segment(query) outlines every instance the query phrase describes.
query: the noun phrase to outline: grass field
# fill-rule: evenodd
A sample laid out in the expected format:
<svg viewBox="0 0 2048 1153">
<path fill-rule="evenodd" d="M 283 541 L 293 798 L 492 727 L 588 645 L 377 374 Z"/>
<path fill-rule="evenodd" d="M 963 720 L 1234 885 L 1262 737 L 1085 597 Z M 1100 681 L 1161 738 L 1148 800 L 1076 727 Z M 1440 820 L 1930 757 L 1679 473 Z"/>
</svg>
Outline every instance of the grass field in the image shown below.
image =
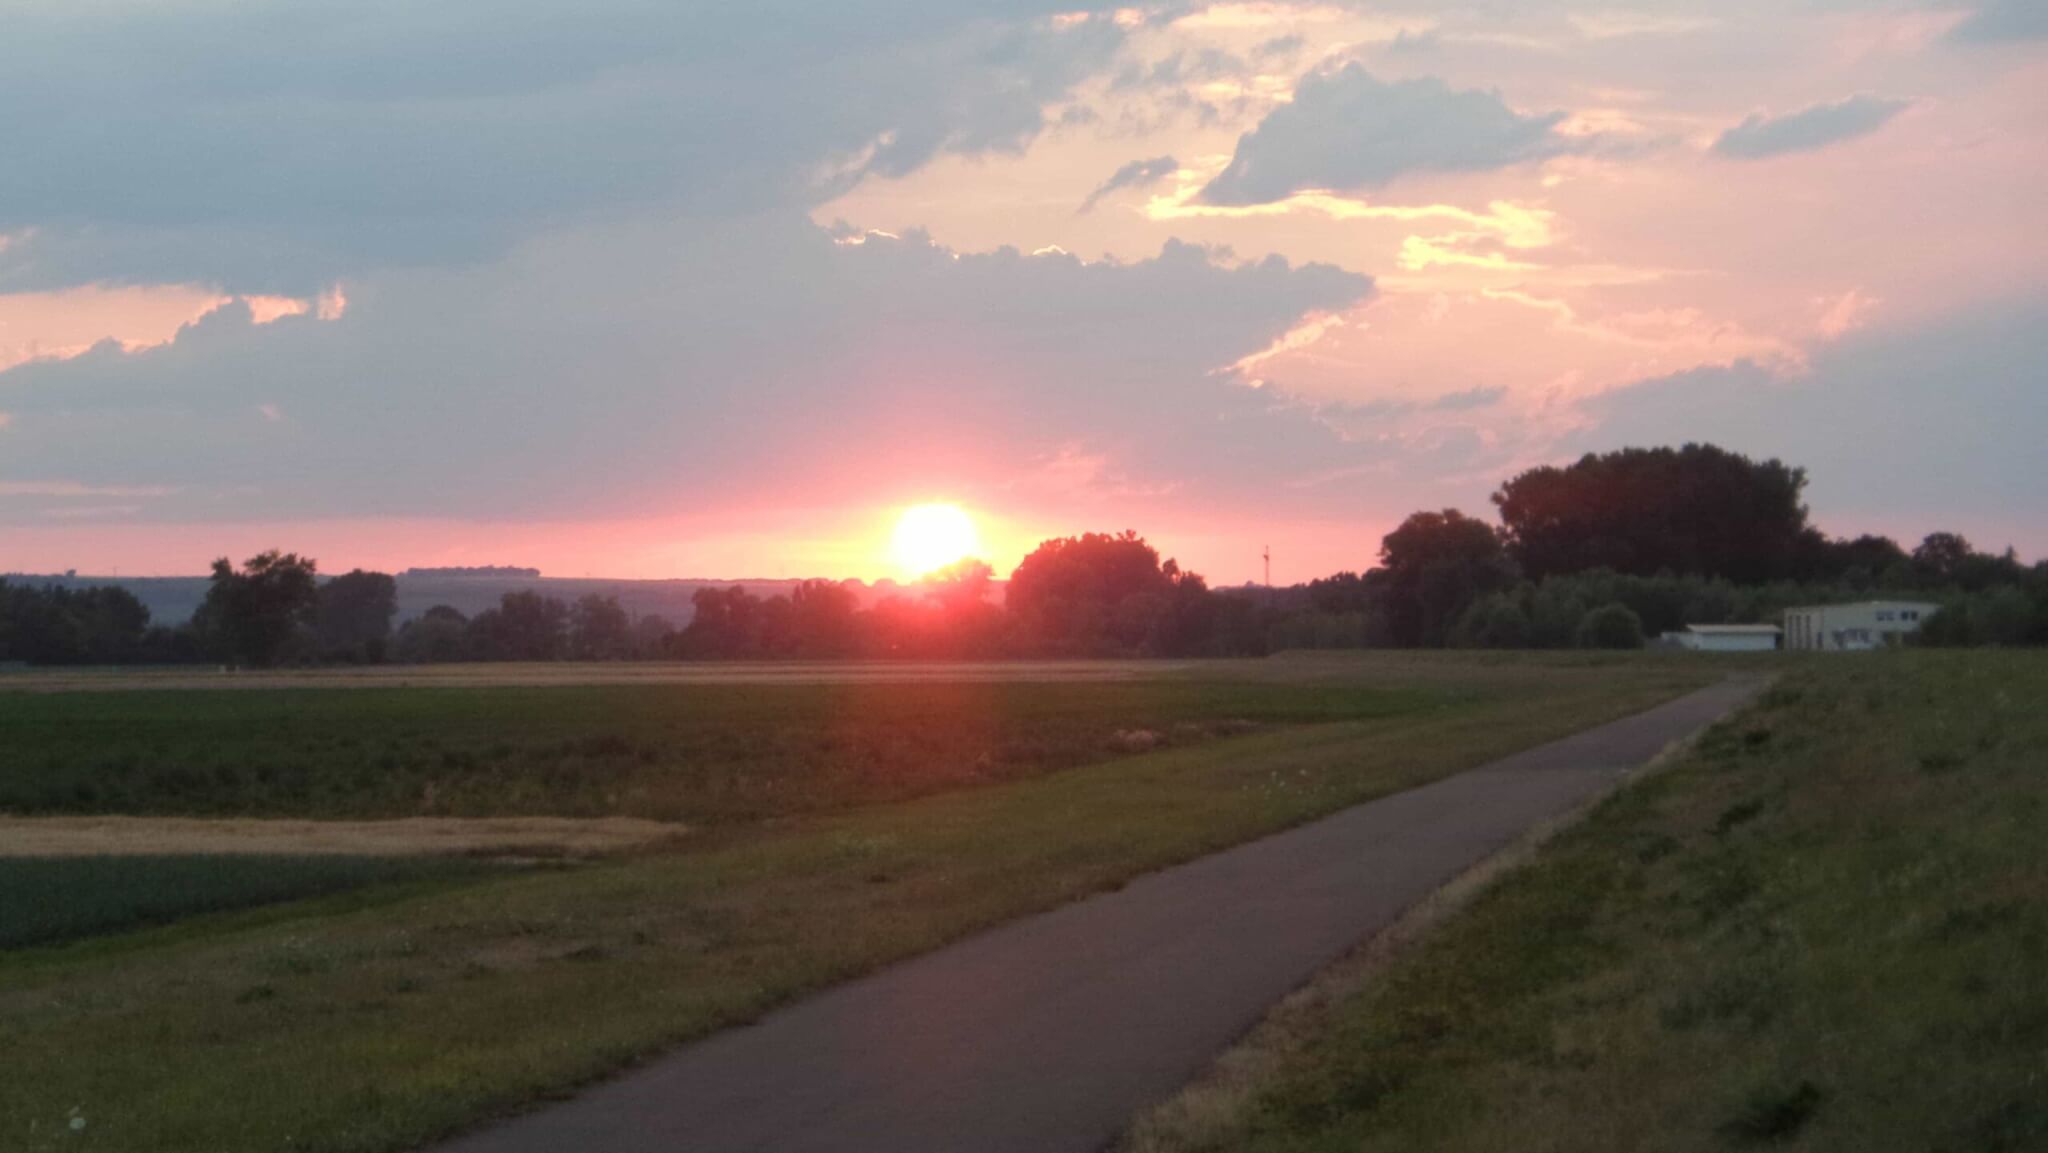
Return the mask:
<svg viewBox="0 0 2048 1153">
<path fill-rule="evenodd" d="M 383 886 L 391 887 L 480 876 L 487 866 L 459 858 L 394 858 L 345 856 L 187 855 L 0 859 L 0 935 L 0 950 L 51 944 L 167 923 L 196 916 Z"/>
<path fill-rule="evenodd" d="M 705 805 L 720 820 L 669 851 L 487 878 L 351 908 L 300 902 L 206 924 L 0 954 L 0 1033 L 9 1044 L 0 1089 L 0 1145 L 27 1149 L 380 1151 L 402 1149 L 579 1084 L 674 1043 L 752 1017 L 787 999 L 998 922 L 1120 884 L 1132 877 L 1647 707 L 1726 673 L 1721 662 L 1555 656 L 1331 659 L 1224 672 L 1195 682 L 986 685 L 987 695 L 834 696 L 811 686 L 760 686 L 718 699 L 773 733 L 736 747 L 813 748 L 819 729 L 924 722 L 951 734 L 929 747 L 981 751 L 988 735 L 1066 732 L 1018 778 L 880 804 L 899 785 L 813 792 L 795 807 Z M 283 700 L 239 692 L 240 706 L 191 694 L 62 697 L 68 720 L 41 738 L 33 714 L 11 711 L 13 731 L 43 742 L 27 762 L 41 780 L 93 778 L 53 749 L 94 757 L 94 728 L 147 753 L 146 732 L 179 732 L 190 722 L 239 757 L 253 741 L 287 753 L 311 727 L 380 744 L 394 728 L 414 747 L 474 747 L 498 719 L 538 747 L 567 738 L 521 719 L 540 706 L 423 695 L 448 721 L 372 688 Z M 717 686 L 665 687 L 666 703 L 565 690 L 548 719 L 571 734 L 660 732 L 665 715 L 690 716 L 700 732 L 749 732 L 687 695 Z M 1233 722 L 1198 740 L 1144 754 L 1113 754 L 1100 739 L 1118 728 Z M 262 725 L 234 725 L 236 707 L 271 709 Z M 803 781 L 805 756 L 778 762 Z"/>
<path fill-rule="evenodd" d="M 1712 730 L 1690 757 L 1611 800 L 1347 996 L 1258 1040 L 1267 1052 L 1237 1054 L 1228 1064 L 1265 1070 L 1221 1106 L 1181 1101 L 1142 1123 L 1129 1146 L 1152 1153 L 1196 1151 L 1578 1151 L 1782 1149 L 2002 1153 L 2048 1149 L 2048 718 L 2048 659 L 2041 654 L 1901 652 L 1802 665 L 1746 715 Z"/>
</svg>

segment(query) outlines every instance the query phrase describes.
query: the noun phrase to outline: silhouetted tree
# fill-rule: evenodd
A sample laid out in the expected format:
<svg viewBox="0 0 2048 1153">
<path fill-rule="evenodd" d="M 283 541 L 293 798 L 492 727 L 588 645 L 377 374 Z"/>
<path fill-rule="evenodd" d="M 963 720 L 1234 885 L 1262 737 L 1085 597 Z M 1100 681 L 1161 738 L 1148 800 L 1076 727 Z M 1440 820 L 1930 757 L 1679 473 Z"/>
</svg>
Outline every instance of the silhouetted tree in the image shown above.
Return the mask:
<svg viewBox="0 0 2048 1153">
<path fill-rule="evenodd" d="M 925 597 L 947 613 L 970 611 L 985 604 L 993 585 L 993 570 L 986 562 L 973 558 L 967 558 L 928 574 L 924 579 Z"/>
<path fill-rule="evenodd" d="M 226 557 L 214 561 L 209 592 L 194 618 L 197 631 L 221 657 L 238 663 L 258 667 L 272 666 L 303 640 L 312 621 L 318 601 L 316 561 L 272 549 L 247 560 L 239 573 Z"/>
<path fill-rule="evenodd" d="M 1810 580 L 1839 581 L 1861 588 L 1894 581 L 1907 575 L 1910 559 L 1906 551 L 1892 539 L 1883 536 L 1863 535 L 1852 539 L 1822 541 L 1811 560 L 1799 575 Z"/>
<path fill-rule="evenodd" d="M 758 655 L 761 601 L 738 585 L 728 589 L 700 588 L 692 596 L 694 612 L 691 621 L 673 641 L 673 654 L 687 659 L 730 658 Z"/>
<path fill-rule="evenodd" d="M 1638 649 L 1643 647 L 1644 637 L 1641 621 L 1633 611 L 1618 603 L 1610 603 L 1588 612 L 1576 628 L 1577 647 L 1597 649 Z"/>
<path fill-rule="evenodd" d="M 1801 495 L 1806 482 L 1805 471 L 1771 460 L 1760 463 L 1711 445 L 1687 444 L 1682 448 L 1626 449 L 1606 454 L 1589 454 L 1564 469 L 1545 465 L 1511 478 L 1492 498 L 1499 509 L 1510 551 L 1526 575 L 1533 579 L 1600 568 L 1646 576 L 1662 571 L 1724 577 L 1747 584 L 1791 577 L 1814 545 Z"/>
<path fill-rule="evenodd" d="M 1308 586 L 1308 595 L 1311 606 L 1318 612 L 1331 614 L 1364 613 L 1372 608 L 1374 597 L 1370 572 L 1364 576 L 1354 572 L 1342 571 L 1329 577 L 1312 580 Z"/>
<path fill-rule="evenodd" d="M 1517 597 L 1504 593 L 1494 593 L 1473 603 L 1461 616 L 1448 638 L 1450 644 L 1456 647 L 1510 649 L 1529 648 L 1532 638 L 1532 627 L 1528 616 Z"/>
<path fill-rule="evenodd" d="M 1928 535 L 1912 552 L 1912 562 L 1925 580 L 1934 585 L 1956 584 L 1974 554 L 1974 549 L 1963 535 L 1949 532 L 1936 532 Z"/>
<path fill-rule="evenodd" d="M 396 659 L 410 663 L 443 663 L 464 660 L 471 656 L 468 618 L 458 610 L 448 605 L 437 605 L 430 608 L 418 618 L 408 621 L 399 629 L 392 646 Z"/>
<path fill-rule="evenodd" d="M 1381 553 L 1387 587 L 1380 603 L 1393 644 L 1405 647 L 1443 645 L 1450 628 L 1476 599 L 1512 584 L 1514 575 L 1498 535 L 1489 525 L 1451 508 L 1438 512 L 1416 512 L 1383 539 Z"/>
<path fill-rule="evenodd" d="M 633 655 L 640 659 L 654 659 L 667 655 L 673 638 L 677 631 L 670 620 L 658 614 L 648 614 L 635 621 L 633 627 Z"/>
<path fill-rule="evenodd" d="M 794 641 L 792 648 L 801 655 L 820 657 L 843 657 L 854 654 L 858 640 L 856 614 L 859 608 L 857 595 L 844 583 L 822 580 L 808 580 L 798 584 L 789 597 Z"/>
<path fill-rule="evenodd" d="M 545 661 L 559 659 L 566 646 L 569 609 L 560 601 L 529 590 L 503 593 L 498 607 L 485 610 L 471 620 L 468 631 L 473 654 L 486 660 Z"/>
<path fill-rule="evenodd" d="M 397 608 L 395 579 L 389 575 L 357 569 L 329 580 L 319 587 L 315 631 L 323 659 L 376 662 L 383 660 Z"/>
<path fill-rule="evenodd" d="M 634 641 L 631 619 L 615 597 L 590 594 L 579 599 L 570 612 L 568 647 L 571 655 L 579 660 L 616 660 L 630 655 Z"/>
<path fill-rule="evenodd" d="M 132 593 L 118 587 L 89 587 L 83 588 L 14 586 L 0 579 L 0 660 L 17 660 L 40 665 L 117 664 L 139 659 L 144 653 L 149 626 L 149 611 Z"/>
<path fill-rule="evenodd" d="M 1157 651 L 1158 626 L 1170 615 L 1175 578 L 1162 568 L 1158 552 L 1131 530 L 1118 534 L 1089 534 L 1045 541 L 1018 565 L 1006 589 L 1006 606 L 1021 631 L 1024 643 L 1036 651 L 1084 654 Z"/>
</svg>

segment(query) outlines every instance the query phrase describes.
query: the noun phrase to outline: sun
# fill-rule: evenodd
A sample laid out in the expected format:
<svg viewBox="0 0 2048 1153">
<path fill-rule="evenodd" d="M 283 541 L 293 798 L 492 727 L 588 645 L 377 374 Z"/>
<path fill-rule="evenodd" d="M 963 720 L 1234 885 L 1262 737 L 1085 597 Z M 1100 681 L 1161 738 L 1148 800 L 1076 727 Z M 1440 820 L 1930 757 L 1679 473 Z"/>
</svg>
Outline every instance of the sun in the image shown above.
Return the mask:
<svg viewBox="0 0 2048 1153">
<path fill-rule="evenodd" d="M 914 506 L 904 510 L 897 522 L 892 537 L 891 554 L 905 576 L 919 577 L 973 555 L 980 546 L 979 537 L 972 518 L 956 504 L 932 503 Z"/>
</svg>

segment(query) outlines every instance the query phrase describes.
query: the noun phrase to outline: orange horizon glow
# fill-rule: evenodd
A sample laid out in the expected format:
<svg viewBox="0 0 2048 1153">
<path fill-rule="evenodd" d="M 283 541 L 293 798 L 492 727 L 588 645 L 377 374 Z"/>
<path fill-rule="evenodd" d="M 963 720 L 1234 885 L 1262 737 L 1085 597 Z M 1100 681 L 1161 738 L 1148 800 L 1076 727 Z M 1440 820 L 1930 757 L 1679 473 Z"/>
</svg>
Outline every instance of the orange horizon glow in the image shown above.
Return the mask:
<svg viewBox="0 0 2048 1153">
<path fill-rule="evenodd" d="M 980 535 L 972 518 L 957 505 L 948 503 L 927 503 L 906 508 L 898 518 L 891 536 L 890 555 L 902 577 L 914 580 L 975 555 L 981 548 Z"/>
</svg>

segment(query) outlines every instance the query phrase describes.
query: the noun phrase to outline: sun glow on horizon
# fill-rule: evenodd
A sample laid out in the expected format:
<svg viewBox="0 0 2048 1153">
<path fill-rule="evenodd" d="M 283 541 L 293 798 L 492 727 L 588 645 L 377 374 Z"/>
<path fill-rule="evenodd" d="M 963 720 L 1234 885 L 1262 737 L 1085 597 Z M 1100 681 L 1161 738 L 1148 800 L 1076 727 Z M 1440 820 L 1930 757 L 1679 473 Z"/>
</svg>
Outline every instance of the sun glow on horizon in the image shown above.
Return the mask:
<svg viewBox="0 0 2048 1153">
<path fill-rule="evenodd" d="M 904 576 L 915 579 L 975 554 L 980 547 L 979 535 L 971 517 L 957 505 L 945 503 L 929 503 L 906 508 L 898 519 L 892 535 L 890 554 Z"/>
</svg>

